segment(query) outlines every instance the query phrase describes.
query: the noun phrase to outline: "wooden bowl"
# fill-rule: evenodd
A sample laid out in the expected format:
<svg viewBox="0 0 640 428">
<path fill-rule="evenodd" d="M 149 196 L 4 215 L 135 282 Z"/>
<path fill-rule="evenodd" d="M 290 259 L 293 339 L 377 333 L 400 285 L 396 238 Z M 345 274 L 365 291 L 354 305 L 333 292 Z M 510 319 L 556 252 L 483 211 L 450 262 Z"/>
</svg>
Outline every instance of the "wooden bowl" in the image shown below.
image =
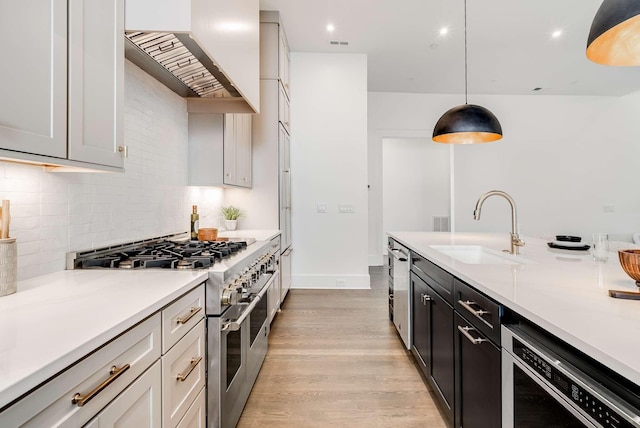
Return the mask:
<svg viewBox="0 0 640 428">
<path fill-rule="evenodd" d="M 619 260 L 621 265 L 623 269 L 631 278 L 635 280 L 636 285 L 640 287 L 640 249 L 627 249 L 623 250 L 618 250 Z"/>
<path fill-rule="evenodd" d="M 218 228 L 200 228 L 198 231 L 198 240 L 201 241 L 215 241 L 217 237 Z"/>
</svg>

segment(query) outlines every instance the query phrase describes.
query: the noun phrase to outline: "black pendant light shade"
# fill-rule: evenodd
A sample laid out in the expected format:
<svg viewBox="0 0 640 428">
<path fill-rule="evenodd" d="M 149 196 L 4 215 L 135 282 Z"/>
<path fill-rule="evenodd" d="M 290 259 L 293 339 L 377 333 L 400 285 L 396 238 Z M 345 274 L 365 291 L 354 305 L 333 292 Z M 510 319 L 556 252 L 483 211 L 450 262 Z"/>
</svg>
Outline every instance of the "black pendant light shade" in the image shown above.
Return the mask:
<svg viewBox="0 0 640 428">
<path fill-rule="evenodd" d="M 605 65 L 628 66 L 635 66 L 640 65 L 640 0 L 604 0 L 596 14 L 592 23 L 589 35 L 586 54 L 588 58 L 594 62 Z"/>
<path fill-rule="evenodd" d="M 470 104 L 464 104 L 452 108 L 443 114 L 436 124 L 432 136 L 433 141 L 440 143 L 457 144 L 470 144 L 492 142 L 502 138 L 502 128 L 496 116 L 490 111 L 482 106 Z"/>
<path fill-rule="evenodd" d="M 502 138 L 502 128 L 496 116 L 487 109 L 479 105 L 468 104 L 467 99 L 468 94 L 467 87 L 467 27 L 466 0 L 464 2 L 464 35 L 465 57 L 465 104 L 454 107 L 449 110 L 442 115 L 436 124 L 432 136 L 432 140 L 437 143 L 454 144 L 473 144 L 491 142 L 498 140 Z"/>
</svg>

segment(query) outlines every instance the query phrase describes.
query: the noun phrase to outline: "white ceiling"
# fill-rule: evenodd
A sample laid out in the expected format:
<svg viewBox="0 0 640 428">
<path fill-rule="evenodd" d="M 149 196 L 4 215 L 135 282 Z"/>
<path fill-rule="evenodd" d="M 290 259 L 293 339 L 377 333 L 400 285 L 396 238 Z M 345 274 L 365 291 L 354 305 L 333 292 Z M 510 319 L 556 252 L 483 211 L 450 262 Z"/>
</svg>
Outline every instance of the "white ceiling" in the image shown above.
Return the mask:
<svg viewBox="0 0 640 428">
<path fill-rule="evenodd" d="M 259 0 L 262 10 L 279 10 L 292 52 L 333 52 L 364 53 L 368 55 L 368 91 L 424 93 L 464 93 L 464 0 Z M 467 0 L 469 94 L 532 94 L 533 88 L 542 87 L 536 94 L 587 95 L 621 95 L 640 90 L 640 67 L 609 67 L 593 63 L 585 57 L 586 42 L 591 22 L 602 0 Z M 550 34 L 559 28 L 564 33 L 559 39 L 553 39 Z M 331 40 L 349 42 L 348 46 L 330 45 Z M 444 37 L 439 35 L 440 27 L 449 27 L 449 33 Z M 325 29 L 330 21 L 336 29 L 331 35 Z"/>
</svg>

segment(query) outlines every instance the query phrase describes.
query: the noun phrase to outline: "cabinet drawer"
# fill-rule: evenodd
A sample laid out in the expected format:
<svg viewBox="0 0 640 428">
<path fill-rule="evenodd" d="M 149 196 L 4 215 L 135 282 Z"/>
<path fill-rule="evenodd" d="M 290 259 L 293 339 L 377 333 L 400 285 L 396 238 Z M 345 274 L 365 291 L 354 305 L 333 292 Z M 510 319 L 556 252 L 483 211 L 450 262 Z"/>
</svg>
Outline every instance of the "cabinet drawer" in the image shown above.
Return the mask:
<svg viewBox="0 0 640 428">
<path fill-rule="evenodd" d="M 162 311 L 162 354 L 166 354 L 169 349 L 173 346 L 204 317 L 205 308 L 204 291 L 204 285 L 200 285 L 193 290 L 170 305 Z"/>
<path fill-rule="evenodd" d="M 200 392 L 198 396 L 185 415 L 176 428 L 205 428 L 206 420 L 206 395 L 204 387 Z"/>
<path fill-rule="evenodd" d="M 0 426 L 20 426 L 33 427 L 56 426 L 80 426 L 87 422 L 120 393 L 160 357 L 161 352 L 161 331 L 160 314 L 155 314 L 69 368 L 0 414 Z M 78 397 L 85 399 L 77 402 Z"/>
<path fill-rule="evenodd" d="M 418 254 L 412 251 L 411 254 L 411 270 L 419 276 L 448 302 L 453 305 L 453 282 L 454 276 L 424 258 Z"/>
<path fill-rule="evenodd" d="M 85 428 L 117 427 L 122 425 L 139 428 L 156 428 L 161 426 L 161 385 L 160 378 L 161 374 L 160 361 L 156 363 L 97 415 Z"/>
<path fill-rule="evenodd" d="M 163 427 L 176 427 L 205 384 L 205 345 L 204 320 L 200 320 L 198 324 L 183 337 L 167 354 L 162 357 L 163 408 Z"/>
<path fill-rule="evenodd" d="M 455 308 L 459 313 L 473 324 L 473 326 L 482 332 L 495 343 L 500 345 L 500 322 L 502 314 L 502 306 L 483 294 L 457 279 L 455 279 Z"/>
</svg>

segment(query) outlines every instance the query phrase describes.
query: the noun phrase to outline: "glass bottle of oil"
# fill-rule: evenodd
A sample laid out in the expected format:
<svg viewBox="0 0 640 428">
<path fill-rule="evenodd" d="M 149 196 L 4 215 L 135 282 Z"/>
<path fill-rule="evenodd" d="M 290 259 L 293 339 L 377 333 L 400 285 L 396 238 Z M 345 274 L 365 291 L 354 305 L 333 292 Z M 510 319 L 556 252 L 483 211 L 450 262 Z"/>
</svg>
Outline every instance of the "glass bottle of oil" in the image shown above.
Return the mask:
<svg viewBox="0 0 640 428">
<path fill-rule="evenodd" d="M 190 239 L 193 240 L 197 240 L 198 238 L 199 220 L 199 215 L 197 212 L 197 206 L 193 204 L 192 209 L 192 213 L 190 217 L 190 224 L 191 222 L 190 231 Z"/>
</svg>

